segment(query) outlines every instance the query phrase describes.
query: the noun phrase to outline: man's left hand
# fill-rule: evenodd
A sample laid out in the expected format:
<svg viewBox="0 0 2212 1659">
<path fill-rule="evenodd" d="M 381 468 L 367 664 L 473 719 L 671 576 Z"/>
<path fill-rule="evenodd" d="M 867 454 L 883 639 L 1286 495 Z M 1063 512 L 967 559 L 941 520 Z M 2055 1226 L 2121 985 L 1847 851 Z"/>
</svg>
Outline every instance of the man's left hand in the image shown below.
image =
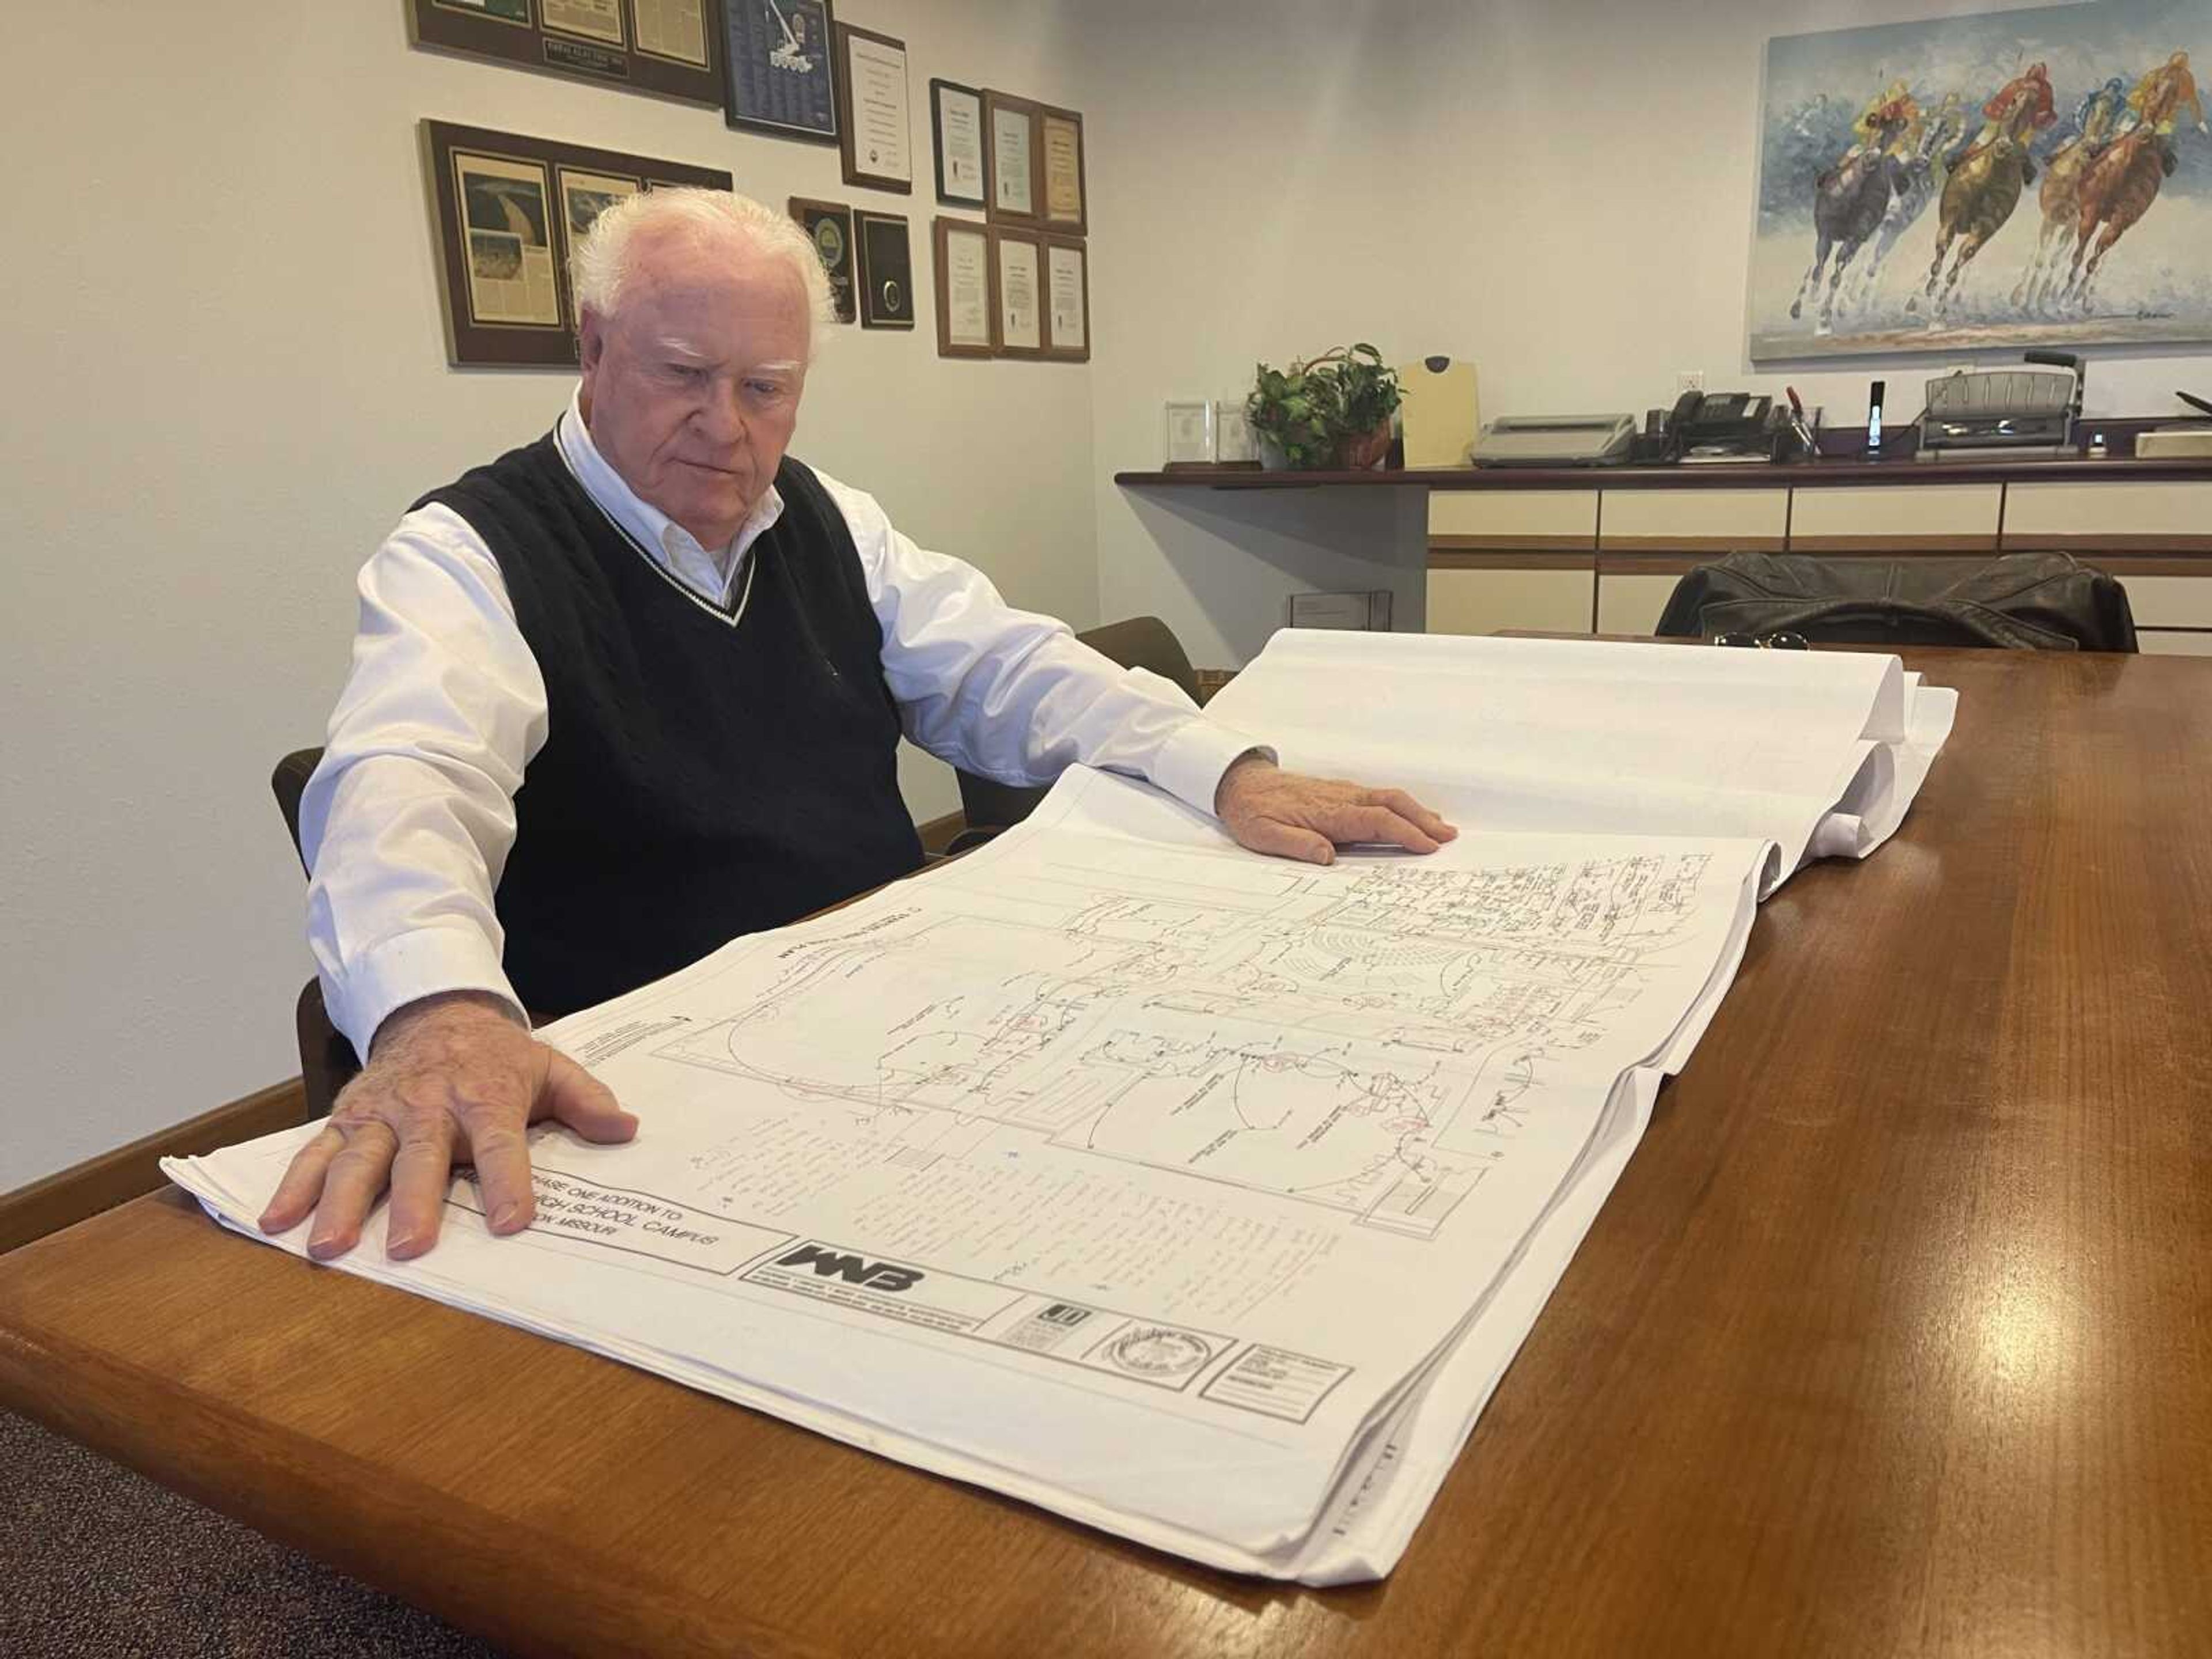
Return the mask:
<svg viewBox="0 0 2212 1659">
<path fill-rule="evenodd" d="M 1223 775 L 1215 797 L 1215 813 L 1239 843 L 1255 851 L 1324 865 L 1333 863 L 1338 846 L 1358 843 L 1394 845 L 1418 854 L 1430 854 L 1456 836 L 1456 829 L 1401 789 L 1373 789 L 1344 781 L 1316 779 L 1283 771 L 1261 755 L 1240 757 Z"/>
</svg>

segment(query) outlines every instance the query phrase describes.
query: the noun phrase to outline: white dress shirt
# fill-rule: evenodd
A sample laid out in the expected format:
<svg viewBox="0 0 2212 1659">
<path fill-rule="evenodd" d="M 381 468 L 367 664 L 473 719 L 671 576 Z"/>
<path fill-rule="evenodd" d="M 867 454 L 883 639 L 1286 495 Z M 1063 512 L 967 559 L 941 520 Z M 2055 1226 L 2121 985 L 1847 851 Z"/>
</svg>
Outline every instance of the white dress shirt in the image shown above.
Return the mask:
<svg viewBox="0 0 2212 1659">
<path fill-rule="evenodd" d="M 302 798 L 301 841 L 310 869 L 309 937 L 331 1019 L 363 1055 L 385 1017 L 404 1004 L 444 991 L 488 991 L 520 1006 L 501 966 L 503 937 L 493 896 L 517 830 L 513 798 L 548 734 L 548 693 L 486 542 L 451 508 L 434 503 L 406 514 L 359 574 L 360 615 L 349 676 L 329 723 L 326 750 Z M 1146 779 L 1207 813 L 1222 774 L 1253 743 L 1207 720 L 1174 684 L 1140 670 L 1121 670 L 1078 642 L 1063 623 L 1007 607 L 986 576 L 962 561 L 925 550 L 895 529 L 872 497 L 817 474 L 848 524 L 883 637 L 882 665 L 908 738 L 953 766 L 1012 785 L 1043 785 L 1075 761 Z M 725 606 L 744 590 L 751 546 L 784 510 L 772 487 L 730 545 L 710 550 L 630 489 L 594 446 L 574 398 L 556 430 L 563 461 L 614 526 L 681 589 Z"/>
</svg>

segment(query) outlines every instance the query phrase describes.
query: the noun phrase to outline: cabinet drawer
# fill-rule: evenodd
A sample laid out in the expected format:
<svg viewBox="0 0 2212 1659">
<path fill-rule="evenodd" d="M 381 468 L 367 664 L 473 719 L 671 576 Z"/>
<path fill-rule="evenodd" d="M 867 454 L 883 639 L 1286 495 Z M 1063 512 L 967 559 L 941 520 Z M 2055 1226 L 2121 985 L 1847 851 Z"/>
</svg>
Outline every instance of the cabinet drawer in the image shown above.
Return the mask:
<svg viewBox="0 0 2212 1659">
<path fill-rule="evenodd" d="M 1434 569 L 1428 576 L 1427 629 L 1430 633 L 1483 635 L 1507 629 L 1587 635 L 1591 626 L 1594 574 L 1585 562 L 1583 568 L 1566 569 Z"/>
<path fill-rule="evenodd" d="M 2079 551 L 2212 551 L 2212 484 L 2189 482 L 2114 483 L 2014 483 L 2008 487 L 2004 510 L 2003 545 L 2007 550 L 2057 549 Z"/>
<path fill-rule="evenodd" d="M 1790 493 L 1785 489 L 1692 489 L 1642 490 L 1609 489 L 1604 492 L 1600 524 L 1600 548 L 1605 550 L 1722 554 L 1730 550 L 1779 551 L 1785 546 Z"/>
<path fill-rule="evenodd" d="M 2212 628 L 2212 561 L 2208 561 L 2205 575 L 2124 575 L 2120 577 L 2129 596 L 2130 608 L 2137 627 Z"/>
<path fill-rule="evenodd" d="M 1793 491 L 1789 532 L 1790 550 L 1806 552 L 1995 552 L 1997 544 L 2002 485 L 1978 485 L 1800 488 Z"/>
<path fill-rule="evenodd" d="M 2212 630 L 2203 631 L 2141 632 L 2138 635 L 2140 650 L 2146 654 L 2170 654 L 2212 657 Z"/>
<path fill-rule="evenodd" d="M 1599 633 L 1638 635 L 1651 635 L 1680 576 L 1673 574 L 1625 574 L 1601 573 L 1599 579 L 1597 610 Z"/>
<path fill-rule="evenodd" d="M 1472 550 L 1567 550 L 1588 551 L 1595 548 L 1598 498 L 1596 490 L 1498 490 L 1433 491 L 1430 497 L 1430 531 L 1432 545 Z"/>
</svg>

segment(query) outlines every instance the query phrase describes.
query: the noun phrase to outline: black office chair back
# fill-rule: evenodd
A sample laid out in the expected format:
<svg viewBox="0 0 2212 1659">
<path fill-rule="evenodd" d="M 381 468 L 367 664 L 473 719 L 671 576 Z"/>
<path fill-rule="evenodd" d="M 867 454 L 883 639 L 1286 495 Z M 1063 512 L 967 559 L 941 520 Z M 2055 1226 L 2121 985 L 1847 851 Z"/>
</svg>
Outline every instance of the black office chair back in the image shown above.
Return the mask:
<svg viewBox="0 0 2212 1659">
<path fill-rule="evenodd" d="M 1140 667 L 1175 683 L 1195 702 L 1200 699 L 1197 677 L 1188 656 L 1170 629 L 1159 617 L 1147 616 L 1108 624 L 1079 634 L 1079 640 L 1123 667 Z M 1047 789 L 1004 785 L 963 771 L 956 772 L 968 830 L 1005 829 L 1023 821 L 1044 798 Z"/>
<path fill-rule="evenodd" d="M 307 869 L 301 844 L 300 821 L 301 805 L 304 789 L 323 755 L 321 747 L 300 750 L 286 755 L 276 765 L 271 775 L 270 785 L 297 854 L 301 856 L 303 872 Z"/>
<path fill-rule="evenodd" d="M 327 1115 L 339 1090 L 359 1069 L 350 1042 L 337 1032 L 329 1019 L 318 980 L 309 979 L 295 1002 L 295 1024 L 308 1119 Z M 270 783 L 304 872 L 307 868 L 301 848 L 300 816 L 302 792 L 323 755 L 321 748 L 310 748 L 284 755 L 272 772 Z"/>
<path fill-rule="evenodd" d="M 2118 580 L 2062 552 L 2010 554 L 1991 558 L 1911 558 L 1898 560 L 1739 553 L 1691 570 L 1676 584 L 1656 628 L 1662 637 L 1793 633 L 1815 642 L 2134 652 L 2139 648 L 2126 591 Z"/>
</svg>

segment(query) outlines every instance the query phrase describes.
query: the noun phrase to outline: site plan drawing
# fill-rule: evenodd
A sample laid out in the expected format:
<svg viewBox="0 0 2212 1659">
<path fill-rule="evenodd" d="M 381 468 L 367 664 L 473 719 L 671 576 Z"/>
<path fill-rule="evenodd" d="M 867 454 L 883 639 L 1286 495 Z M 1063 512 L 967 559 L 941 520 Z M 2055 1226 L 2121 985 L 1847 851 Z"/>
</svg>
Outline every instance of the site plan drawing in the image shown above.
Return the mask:
<svg viewBox="0 0 2212 1659">
<path fill-rule="evenodd" d="M 973 855 L 813 921 L 737 942 L 687 970 L 546 1030 L 643 1120 L 635 1143 L 591 1146 L 549 1123 L 532 1131 L 538 1214 L 526 1234 L 490 1239 L 471 1180 L 456 1177 L 444 1242 L 417 1262 L 385 1261 L 378 1217 L 344 1268 L 562 1337 L 863 1445 L 1220 1566 L 1321 1582 L 1386 1572 L 1637 1137 L 1660 1075 L 1683 1061 L 1732 977 L 1774 849 L 1760 841 L 1469 834 L 1431 858 L 1352 853 L 1328 869 L 1255 856 L 1146 786 L 1077 769 L 1030 821 Z M 170 1170 L 226 1221 L 247 1229 L 303 1131 L 292 1131 Z"/>
</svg>

